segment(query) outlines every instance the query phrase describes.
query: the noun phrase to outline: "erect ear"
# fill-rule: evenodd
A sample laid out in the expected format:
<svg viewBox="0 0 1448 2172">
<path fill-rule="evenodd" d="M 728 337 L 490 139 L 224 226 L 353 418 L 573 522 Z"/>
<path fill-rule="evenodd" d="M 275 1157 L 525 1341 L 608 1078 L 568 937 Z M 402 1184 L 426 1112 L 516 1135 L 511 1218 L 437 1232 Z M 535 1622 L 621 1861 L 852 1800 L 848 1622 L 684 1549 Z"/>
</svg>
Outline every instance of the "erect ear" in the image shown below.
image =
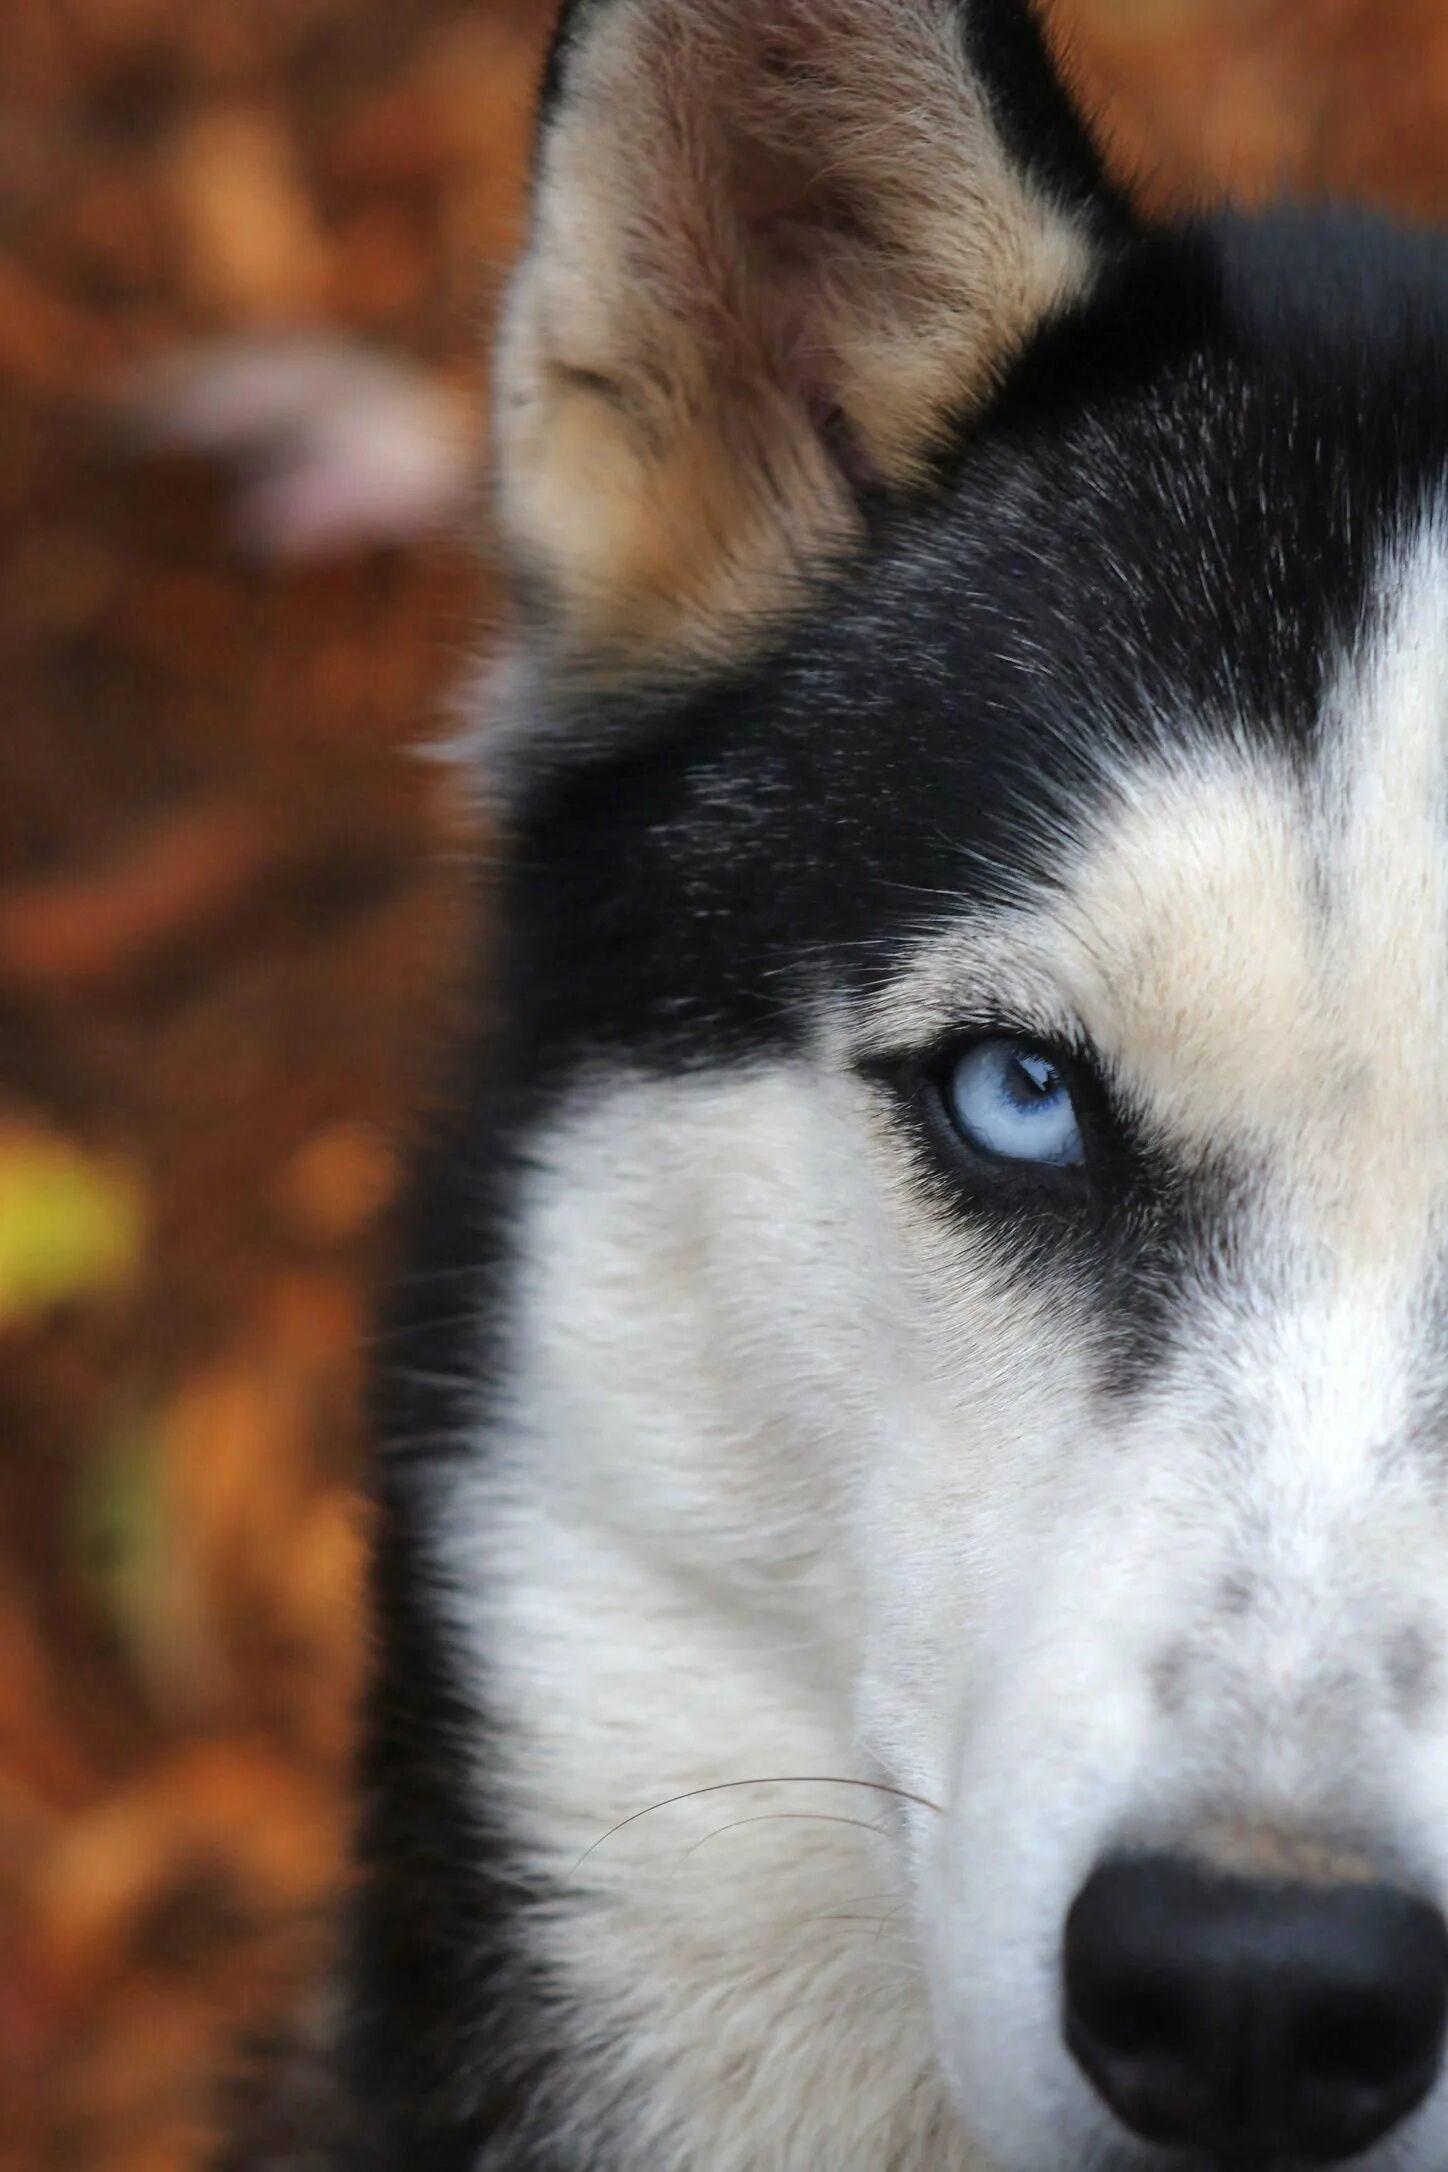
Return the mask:
<svg viewBox="0 0 1448 2172">
<path fill-rule="evenodd" d="M 740 651 L 858 531 L 862 488 L 908 488 L 951 428 L 986 400 L 1007 362 L 1042 321 L 1087 293 L 1122 214 L 1052 66 L 1027 0 L 574 0 L 553 48 L 540 134 L 531 237 L 505 312 L 495 383 L 500 524 L 520 592 L 554 661 L 586 676 L 617 676 Z"/>
</svg>

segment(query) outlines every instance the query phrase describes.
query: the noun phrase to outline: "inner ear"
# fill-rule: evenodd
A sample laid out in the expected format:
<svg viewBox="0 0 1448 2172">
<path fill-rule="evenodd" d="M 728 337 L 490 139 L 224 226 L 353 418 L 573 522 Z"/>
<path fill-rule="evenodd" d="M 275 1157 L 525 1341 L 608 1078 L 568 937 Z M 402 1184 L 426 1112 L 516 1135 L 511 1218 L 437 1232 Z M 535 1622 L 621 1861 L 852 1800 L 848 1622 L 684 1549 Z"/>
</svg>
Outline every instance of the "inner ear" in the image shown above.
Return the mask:
<svg viewBox="0 0 1448 2172">
<path fill-rule="evenodd" d="M 986 401 L 1012 357 L 1044 319 L 1088 291 L 1101 256 L 1108 198 L 1023 0 L 588 0 L 563 30 L 540 140 L 533 232 L 504 323 L 497 377 L 498 506 L 515 573 L 557 664 L 606 677 L 734 651 L 787 613 L 859 531 L 861 491 L 911 488 L 946 435 Z M 1045 116 L 1041 144 L 1030 144 L 1031 116 Z"/>
</svg>

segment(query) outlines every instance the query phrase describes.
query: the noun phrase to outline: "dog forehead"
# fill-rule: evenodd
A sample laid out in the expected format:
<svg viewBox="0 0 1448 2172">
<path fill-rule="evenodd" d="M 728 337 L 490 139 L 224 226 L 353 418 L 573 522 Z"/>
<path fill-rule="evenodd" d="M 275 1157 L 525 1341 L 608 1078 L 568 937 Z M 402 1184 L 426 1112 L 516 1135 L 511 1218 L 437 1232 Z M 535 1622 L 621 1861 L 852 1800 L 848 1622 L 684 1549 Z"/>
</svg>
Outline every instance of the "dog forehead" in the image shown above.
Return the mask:
<svg viewBox="0 0 1448 2172">
<path fill-rule="evenodd" d="M 1160 768 L 1134 777 L 1084 853 L 1068 914 L 1100 983 L 1099 1002 L 1139 1073 L 1161 1093 L 1188 1093 L 1239 1122 L 1290 1117 L 1313 1086 L 1337 1096 L 1371 1094 L 1396 1121 L 1431 1122 L 1434 1080 L 1442 1076 L 1448 920 L 1448 550 L 1436 522 L 1387 552 L 1362 632 L 1330 665 L 1321 717 L 1303 760 L 1250 739 L 1216 740 L 1193 760 L 1189 739 Z"/>
</svg>

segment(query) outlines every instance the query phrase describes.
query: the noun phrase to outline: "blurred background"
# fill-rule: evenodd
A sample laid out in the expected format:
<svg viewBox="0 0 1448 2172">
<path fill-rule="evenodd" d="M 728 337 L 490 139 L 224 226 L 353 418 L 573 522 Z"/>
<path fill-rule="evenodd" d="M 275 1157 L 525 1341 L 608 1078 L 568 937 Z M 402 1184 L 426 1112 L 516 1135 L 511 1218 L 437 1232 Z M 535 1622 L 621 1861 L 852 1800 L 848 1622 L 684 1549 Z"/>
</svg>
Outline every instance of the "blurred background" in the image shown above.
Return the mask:
<svg viewBox="0 0 1448 2172">
<path fill-rule="evenodd" d="M 535 0 L 9 0 L 0 61 L 0 1881 L 0 2167 L 13 2172 L 184 2172 L 200 2167 L 231 2043 L 282 2018 L 315 1972 L 345 1855 L 345 1779 L 360 1646 L 362 1380 L 399 1154 L 444 1014 L 471 818 L 436 760 L 450 682 L 485 640 L 494 602 L 479 542 L 484 330 L 517 228 L 528 107 L 547 21 Z M 1124 171 L 1157 204 L 1213 194 L 1349 193 L 1420 216 L 1448 215 L 1448 11 L 1439 0 L 1058 0 L 1054 11 Z"/>
</svg>

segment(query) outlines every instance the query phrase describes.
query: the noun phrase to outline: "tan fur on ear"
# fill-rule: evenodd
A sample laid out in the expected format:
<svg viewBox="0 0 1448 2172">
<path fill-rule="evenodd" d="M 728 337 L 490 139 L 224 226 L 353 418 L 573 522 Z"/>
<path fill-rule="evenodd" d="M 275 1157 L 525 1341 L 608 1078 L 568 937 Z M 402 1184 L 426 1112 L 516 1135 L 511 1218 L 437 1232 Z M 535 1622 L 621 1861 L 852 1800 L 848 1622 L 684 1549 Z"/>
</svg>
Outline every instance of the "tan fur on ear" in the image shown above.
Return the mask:
<svg viewBox="0 0 1448 2172">
<path fill-rule="evenodd" d="M 801 583 L 857 532 L 856 478 L 908 485 L 951 418 L 985 396 L 1004 361 L 1043 317 L 1089 284 L 1093 254 L 1083 226 L 1041 195 L 1008 157 L 967 65 L 957 17 L 946 0 L 601 0 L 567 56 L 562 100 L 544 135 L 531 244 L 515 280 L 499 349 L 496 433 L 499 509 L 505 543 L 564 666 L 614 673 L 741 647 L 751 630 L 798 601 Z"/>
</svg>

